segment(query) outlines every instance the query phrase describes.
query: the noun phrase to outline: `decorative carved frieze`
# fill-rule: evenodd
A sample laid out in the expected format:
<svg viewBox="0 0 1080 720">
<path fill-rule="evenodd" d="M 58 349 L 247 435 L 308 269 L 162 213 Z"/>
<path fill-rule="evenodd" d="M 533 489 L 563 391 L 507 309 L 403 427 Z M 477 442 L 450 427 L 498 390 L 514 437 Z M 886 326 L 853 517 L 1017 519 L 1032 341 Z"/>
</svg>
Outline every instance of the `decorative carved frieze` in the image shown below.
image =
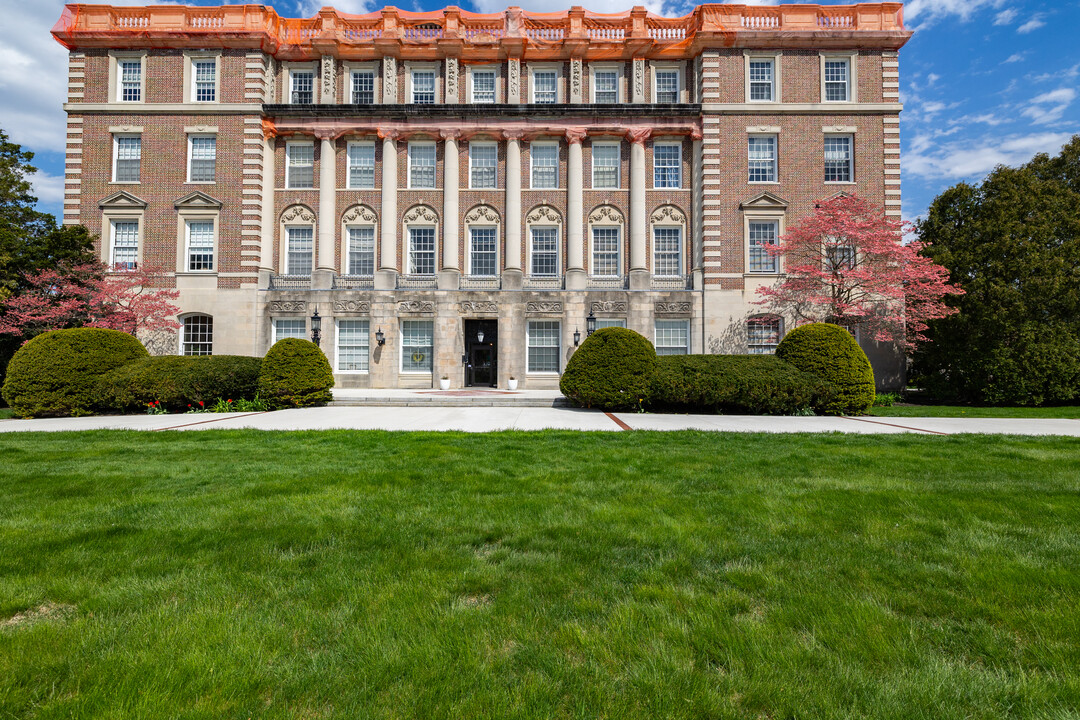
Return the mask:
<svg viewBox="0 0 1080 720">
<path fill-rule="evenodd" d="M 591 312 L 625 313 L 627 310 L 627 302 L 623 301 L 596 301 L 591 304 Z"/>
<path fill-rule="evenodd" d="M 496 210 L 490 206 L 486 205 L 478 205 L 472 209 L 465 215 L 464 222 L 468 224 L 484 222 L 489 223 L 500 223 L 500 217 Z"/>
<path fill-rule="evenodd" d="M 319 101 L 323 104 L 332 104 L 336 102 L 336 80 L 337 74 L 335 58 L 331 55 L 323 55 L 321 58 L 321 73 L 322 87 Z"/>
<path fill-rule="evenodd" d="M 447 57 L 445 61 L 446 63 L 446 76 L 445 103 L 458 103 L 458 86 L 459 68 L 458 59 L 454 57 Z"/>
<path fill-rule="evenodd" d="M 530 210 L 526 217 L 526 224 L 548 223 L 557 224 L 561 224 L 562 220 L 561 216 L 555 208 L 545 205 L 541 205 Z"/>
<path fill-rule="evenodd" d="M 264 102 L 269 103 L 273 103 L 277 102 L 276 91 L 276 71 L 275 62 L 271 57 L 264 71 Z"/>
<path fill-rule="evenodd" d="M 520 59 L 514 58 L 510 58 L 508 65 L 508 102 L 516 104 L 521 102 L 520 89 L 520 74 L 521 72 Z"/>
<path fill-rule="evenodd" d="M 370 305 L 368 301 L 350 300 L 334 300 L 334 309 L 335 313 L 359 313 L 366 314 L 370 312 Z"/>
<path fill-rule="evenodd" d="M 615 223 L 622 224 L 624 221 L 624 216 L 618 209 L 610 205 L 601 205 L 594 209 L 590 214 L 588 220 L 589 223 Z"/>
<path fill-rule="evenodd" d="M 307 301 L 300 300 L 274 300 L 269 302 L 269 311 L 272 313 L 279 313 L 306 312 L 307 308 Z"/>
<path fill-rule="evenodd" d="M 494 313 L 498 312 L 498 303 L 494 301 L 462 301 L 459 306 L 459 310 L 462 315 L 477 313 Z"/>
<path fill-rule="evenodd" d="M 343 214 L 342 219 L 343 223 L 354 223 L 361 222 L 374 224 L 377 220 L 377 216 L 373 209 L 364 205 L 359 204 L 351 207 Z"/>
<path fill-rule="evenodd" d="M 563 303 L 559 301 L 531 301 L 526 303 L 526 312 L 531 313 L 558 313 L 563 311 Z"/>
<path fill-rule="evenodd" d="M 667 223 L 686 224 L 686 215 L 678 208 L 672 205 L 665 205 L 655 209 L 650 218 L 652 223 Z"/>
<path fill-rule="evenodd" d="M 645 70 L 645 58 L 634 58 L 632 63 L 633 81 L 633 102 L 645 102 L 644 82 Z"/>
<path fill-rule="evenodd" d="M 683 315 L 691 313 L 691 302 L 657 302 L 655 305 L 655 313 L 659 315 L 669 315 L 674 314 Z"/>
<path fill-rule="evenodd" d="M 434 301 L 418 300 L 398 302 L 398 313 L 433 313 L 435 309 Z"/>
<path fill-rule="evenodd" d="M 397 104 L 397 79 L 396 58 L 392 56 L 383 57 L 383 87 L 384 103 Z"/>
<path fill-rule="evenodd" d="M 302 205 L 291 205 L 282 214 L 280 219 L 284 222 L 293 222 L 298 221 L 315 223 L 316 218 L 315 214 L 308 208 Z"/>
<path fill-rule="evenodd" d="M 572 58 L 570 66 L 571 102 L 583 102 L 583 64 L 581 58 Z"/>
<path fill-rule="evenodd" d="M 404 223 L 427 222 L 434 223 L 438 223 L 438 216 L 432 208 L 425 205 L 417 205 L 408 210 L 403 218 Z"/>
</svg>

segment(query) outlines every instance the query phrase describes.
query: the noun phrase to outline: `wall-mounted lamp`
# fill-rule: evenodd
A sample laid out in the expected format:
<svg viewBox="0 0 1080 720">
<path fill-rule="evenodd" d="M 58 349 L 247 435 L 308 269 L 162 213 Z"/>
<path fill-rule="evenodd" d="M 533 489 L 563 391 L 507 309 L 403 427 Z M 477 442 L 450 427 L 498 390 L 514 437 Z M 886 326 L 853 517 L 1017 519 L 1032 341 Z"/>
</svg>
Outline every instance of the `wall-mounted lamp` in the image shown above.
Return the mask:
<svg viewBox="0 0 1080 720">
<path fill-rule="evenodd" d="M 574 345 L 577 346 L 580 344 L 580 331 L 576 328 L 573 337 Z"/>
<path fill-rule="evenodd" d="M 485 334 L 482 329 L 477 331 L 477 338 L 478 342 L 482 344 L 484 340 Z"/>
<path fill-rule="evenodd" d="M 318 346 L 320 344 L 321 336 L 321 323 L 322 319 L 319 314 L 317 308 L 310 318 L 311 322 L 311 336 L 312 342 Z"/>
<path fill-rule="evenodd" d="M 590 312 L 586 319 L 587 323 L 587 337 L 592 335 L 596 329 L 596 319 L 593 311 L 590 308 Z"/>
<path fill-rule="evenodd" d="M 378 346 L 383 346 L 385 343 L 385 336 L 380 327 L 377 330 L 375 337 Z"/>
</svg>

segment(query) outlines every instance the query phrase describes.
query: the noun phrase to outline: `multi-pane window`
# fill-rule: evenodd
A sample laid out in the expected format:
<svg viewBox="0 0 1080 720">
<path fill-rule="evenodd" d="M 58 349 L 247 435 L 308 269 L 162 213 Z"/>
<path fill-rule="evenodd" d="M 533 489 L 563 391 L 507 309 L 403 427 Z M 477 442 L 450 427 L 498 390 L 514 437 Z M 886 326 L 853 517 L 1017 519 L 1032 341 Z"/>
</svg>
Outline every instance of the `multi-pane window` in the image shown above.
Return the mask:
<svg viewBox="0 0 1080 720">
<path fill-rule="evenodd" d="M 119 89 L 119 100 L 126 102 L 140 102 L 142 98 L 142 60 L 138 59 L 117 61 L 120 78 Z"/>
<path fill-rule="evenodd" d="M 110 261 L 110 265 L 117 269 L 133 269 L 137 267 L 139 225 L 138 221 L 113 221 L 111 225 L 112 237 L 112 251 Z"/>
<path fill-rule="evenodd" d="M 311 275 L 313 263 L 313 229 L 309 226 L 287 227 L 287 242 L 286 275 Z"/>
<path fill-rule="evenodd" d="M 496 189 L 497 145 L 493 143 L 480 143 L 474 142 L 469 145 L 470 155 L 470 183 L 472 189 Z"/>
<path fill-rule="evenodd" d="M 496 227 L 471 227 L 470 232 L 470 274 L 477 276 L 495 276 L 497 272 L 497 249 Z"/>
<path fill-rule="evenodd" d="M 620 276 L 620 227 L 592 227 L 592 276 Z"/>
<path fill-rule="evenodd" d="M 216 77 L 217 63 L 215 59 L 197 59 L 192 62 L 192 67 L 194 78 L 194 87 L 193 97 L 196 102 L 216 102 Z"/>
<path fill-rule="evenodd" d="M 409 156 L 409 188 L 423 188 L 430 189 L 436 187 L 436 148 L 434 143 L 410 143 L 408 148 Z"/>
<path fill-rule="evenodd" d="M 353 189 L 371 189 L 375 187 L 375 143 L 350 143 L 347 150 L 349 173 L 348 186 Z"/>
<path fill-rule="evenodd" d="M 611 69 L 599 69 L 594 71 L 593 78 L 594 103 L 618 103 L 618 83 L 619 75 L 617 70 Z"/>
<path fill-rule="evenodd" d="M 850 100 L 850 82 L 849 72 L 850 68 L 848 59 L 825 59 L 824 64 L 824 78 L 825 100 L 832 102 Z"/>
<path fill-rule="evenodd" d="M 558 187 L 558 157 L 559 149 L 558 145 L 551 143 L 542 144 L 534 143 L 530 145 L 532 189 L 553 189 Z"/>
<path fill-rule="evenodd" d="M 681 184 L 681 144 L 667 144 L 655 143 L 654 148 L 654 188 L 678 188 Z"/>
<path fill-rule="evenodd" d="M 682 274 L 682 227 L 653 227 L 654 273 L 657 276 L 677 276 Z"/>
<path fill-rule="evenodd" d="M 748 225 L 749 243 L 749 272 L 754 273 L 768 273 L 773 274 L 778 272 L 778 256 L 770 255 L 764 248 L 768 245 L 776 245 L 779 225 L 776 221 L 750 221 Z"/>
<path fill-rule="evenodd" d="M 685 355 L 689 353 L 689 320 L 656 320 L 654 331 L 655 342 L 654 343 L 657 355 Z"/>
<path fill-rule="evenodd" d="M 216 136 L 190 136 L 189 141 L 189 182 L 216 182 Z"/>
<path fill-rule="evenodd" d="M 770 59 L 749 59 L 750 100 L 760 102 L 765 101 L 770 102 L 775 100 L 774 83 L 774 61 Z"/>
<path fill-rule="evenodd" d="M 829 135 L 824 138 L 824 169 L 826 182 L 852 182 L 852 138 L 848 135 Z"/>
<path fill-rule="evenodd" d="M 291 338 L 306 339 L 306 320 L 302 318 L 280 318 L 273 319 L 274 339 L 275 343 L 285 338 Z"/>
<path fill-rule="evenodd" d="M 554 227 L 531 227 L 531 256 L 530 275 L 536 277 L 555 277 L 558 272 L 558 229 Z"/>
<path fill-rule="evenodd" d="M 619 187 L 620 153 L 620 143 L 593 143 L 592 148 L 592 167 L 593 171 L 592 184 L 593 189 L 610 189 Z"/>
<path fill-rule="evenodd" d="M 531 373 L 557 373 L 559 369 L 560 345 L 560 323 L 556 321 L 529 321 L 527 328 L 527 371 Z"/>
<path fill-rule="evenodd" d="M 197 355 L 212 355 L 213 341 L 213 317 L 205 315 L 192 315 L 183 319 L 181 354 L 186 356 Z"/>
<path fill-rule="evenodd" d="M 433 339 L 433 322 L 429 320 L 402 320 L 401 325 L 401 338 L 402 348 L 401 371 L 408 373 L 430 373 L 432 369 Z"/>
<path fill-rule="evenodd" d="M 370 70 L 354 71 L 351 76 L 352 82 L 352 104 L 369 104 L 374 103 L 374 72 Z"/>
<path fill-rule="evenodd" d="M 139 182 L 141 166 L 141 135 L 119 135 L 114 138 L 115 156 L 114 182 Z"/>
<path fill-rule="evenodd" d="M 748 182 L 776 182 L 777 175 L 776 136 L 770 135 L 766 136 L 750 136 L 748 142 Z"/>
<path fill-rule="evenodd" d="M 679 102 L 679 71 L 672 69 L 670 70 L 658 70 L 655 72 L 656 88 L 656 103 L 675 103 Z"/>
<path fill-rule="evenodd" d="M 374 227 L 370 226 L 348 227 L 348 274 L 358 276 L 372 276 L 374 272 L 375 242 Z"/>
<path fill-rule="evenodd" d="M 626 328 L 626 320 L 622 318 L 596 318 L 595 323 L 595 329 L 598 330 L 609 327 L 615 327 Z"/>
<path fill-rule="evenodd" d="M 478 104 L 491 104 L 495 103 L 495 97 L 496 75 L 493 70 L 474 70 L 472 74 L 472 102 Z"/>
<path fill-rule="evenodd" d="M 409 273 L 419 275 L 431 275 L 435 273 L 435 227 L 409 227 Z"/>
<path fill-rule="evenodd" d="M 414 70 L 412 73 L 412 102 L 415 104 L 435 104 L 436 84 L 435 72 L 431 70 Z"/>
<path fill-rule="evenodd" d="M 533 102 L 537 104 L 553 104 L 557 103 L 557 72 L 553 70 L 535 70 L 532 75 L 533 83 Z"/>
<path fill-rule="evenodd" d="M 754 355 L 773 354 L 780 340 L 780 319 L 776 317 L 758 317 L 749 319 L 747 324 L 748 344 L 748 353 Z"/>
<path fill-rule="evenodd" d="M 854 269 L 856 262 L 856 249 L 852 246 L 838 245 L 826 246 L 826 259 L 828 264 L 827 269 L 830 272 L 836 272 Z"/>
<path fill-rule="evenodd" d="M 295 104 L 312 104 L 314 101 L 314 72 L 309 70 L 304 71 L 294 71 L 290 73 L 291 83 L 291 102 Z"/>
<path fill-rule="evenodd" d="M 187 271 L 208 271 L 214 269 L 214 221 L 188 221 L 186 225 L 187 243 Z"/>
<path fill-rule="evenodd" d="M 342 319 L 337 322 L 337 370 L 341 372 L 367 372 L 369 368 L 369 349 L 370 345 L 369 320 L 346 320 Z"/>
<path fill-rule="evenodd" d="M 288 143 L 286 148 L 287 162 L 286 172 L 287 170 L 286 187 L 296 189 L 314 188 L 314 143 Z"/>
</svg>

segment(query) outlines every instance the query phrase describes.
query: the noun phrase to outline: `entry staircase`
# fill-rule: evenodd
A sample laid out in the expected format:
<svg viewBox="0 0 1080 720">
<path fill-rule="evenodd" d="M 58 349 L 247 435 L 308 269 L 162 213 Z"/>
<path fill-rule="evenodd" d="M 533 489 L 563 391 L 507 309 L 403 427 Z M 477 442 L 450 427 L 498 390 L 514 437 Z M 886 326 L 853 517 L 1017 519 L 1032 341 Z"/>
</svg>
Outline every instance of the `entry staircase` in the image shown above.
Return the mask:
<svg viewBox="0 0 1080 720">
<path fill-rule="evenodd" d="M 508 390 L 481 388 L 461 388 L 443 391 L 438 389 L 337 389 L 333 391 L 334 398 L 330 405 L 341 407 L 553 407 L 569 407 L 569 401 L 557 390 Z"/>
</svg>

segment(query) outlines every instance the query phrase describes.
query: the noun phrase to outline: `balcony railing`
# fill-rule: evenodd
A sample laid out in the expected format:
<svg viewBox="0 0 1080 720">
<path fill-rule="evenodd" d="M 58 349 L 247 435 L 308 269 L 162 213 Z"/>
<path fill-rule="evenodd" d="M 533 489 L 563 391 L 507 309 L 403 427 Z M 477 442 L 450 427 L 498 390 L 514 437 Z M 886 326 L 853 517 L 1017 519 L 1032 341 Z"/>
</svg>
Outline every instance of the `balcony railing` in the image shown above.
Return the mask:
<svg viewBox="0 0 1080 720">
<path fill-rule="evenodd" d="M 294 289 L 311 289 L 311 275 L 279 275 L 277 276 L 271 276 L 270 280 L 269 289 L 273 290 Z"/>
<path fill-rule="evenodd" d="M 526 276 L 523 280 L 523 288 L 531 290 L 562 290 L 564 285 L 564 280 L 562 276 Z"/>
<path fill-rule="evenodd" d="M 656 289 L 683 290 L 693 288 L 692 281 L 692 276 L 686 275 L 678 276 L 653 276 L 651 282 L 651 288 Z"/>
<path fill-rule="evenodd" d="M 397 287 L 403 289 L 437 288 L 437 275 L 431 275 L 403 274 L 398 276 L 397 281 Z"/>
<path fill-rule="evenodd" d="M 464 290 L 471 289 L 500 289 L 501 283 L 499 276 L 489 276 L 461 275 L 459 283 L 459 287 Z"/>
<path fill-rule="evenodd" d="M 587 285 L 590 289 L 610 289 L 615 290 L 626 289 L 627 285 L 627 276 L 621 276 L 613 277 L 611 276 L 588 276 Z"/>
<path fill-rule="evenodd" d="M 372 275 L 336 275 L 333 280 L 333 289 L 369 289 L 374 287 L 374 279 Z"/>
</svg>

